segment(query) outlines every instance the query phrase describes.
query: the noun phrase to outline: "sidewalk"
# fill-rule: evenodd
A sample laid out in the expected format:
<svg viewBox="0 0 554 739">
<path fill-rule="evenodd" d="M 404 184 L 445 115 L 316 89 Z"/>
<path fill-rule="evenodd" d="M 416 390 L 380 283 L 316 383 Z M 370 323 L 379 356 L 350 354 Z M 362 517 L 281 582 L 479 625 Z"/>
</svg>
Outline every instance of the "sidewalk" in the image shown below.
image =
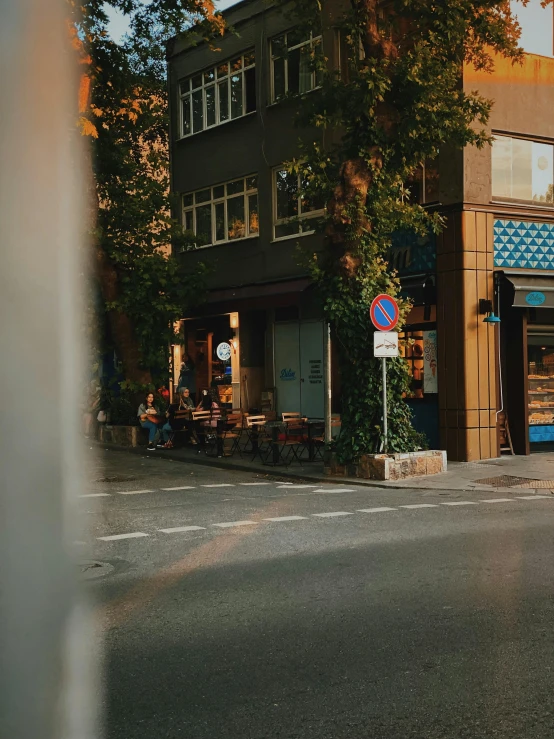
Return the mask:
<svg viewBox="0 0 554 739">
<path fill-rule="evenodd" d="M 265 476 L 274 476 L 311 481 L 377 487 L 381 488 L 431 490 L 508 492 L 515 493 L 519 491 L 532 493 L 536 491 L 543 493 L 554 492 L 554 452 L 537 454 L 529 456 L 508 456 L 476 462 L 448 462 L 448 472 L 436 475 L 389 482 L 339 476 L 324 475 L 322 461 L 290 465 L 271 466 L 251 461 L 249 457 L 217 458 L 207 457 L 190 448 L 181 448 L 148 452 L 142 447 L 132 448 L 97 442 L 91 442 L 103 448 L 159 458 L 226 469 L 243 471 Z"/>
</svg>

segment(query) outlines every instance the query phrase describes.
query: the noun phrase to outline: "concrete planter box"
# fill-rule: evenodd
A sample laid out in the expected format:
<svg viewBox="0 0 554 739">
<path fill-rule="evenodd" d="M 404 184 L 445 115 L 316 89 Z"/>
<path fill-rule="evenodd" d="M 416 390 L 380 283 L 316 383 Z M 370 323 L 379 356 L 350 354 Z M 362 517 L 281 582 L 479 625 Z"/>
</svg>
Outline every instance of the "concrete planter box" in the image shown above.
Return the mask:
<svg viewBox="0 0 554 739">
<path fill-rule="evenodd" d="M 377 480 L 398 480 L 412 477 L 436 474 L 446 472 L 447 468 L 446 451 L 436 450 L 428 450 L 409 453 L 403 453 L 363 455 L 357 464 L 349 465 L 338 465 L 334 454 L 330 457 L 328 466 L 325 467 L 325 473 L 331 475 L 340 475 Z"/>
<path fill-rule="evenodd" d="M 99 438 L 102 443 L 111 443 L 120 446 L 124 446 L 135 447 L 145 445 L 148 439 L 148 435 L 146 430 L 139 426 L 133 426 L 101 425 L 99 429 Z"/>
</svg>

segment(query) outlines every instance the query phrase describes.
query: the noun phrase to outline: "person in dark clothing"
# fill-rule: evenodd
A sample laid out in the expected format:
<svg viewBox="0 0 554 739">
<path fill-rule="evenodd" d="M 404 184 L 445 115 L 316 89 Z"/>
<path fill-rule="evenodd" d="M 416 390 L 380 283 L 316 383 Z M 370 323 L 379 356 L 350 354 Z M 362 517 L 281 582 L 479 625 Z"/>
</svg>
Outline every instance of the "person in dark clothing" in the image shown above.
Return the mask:
<svg viewBox="0 0 554 739">
<path fill-rule="evenodd" d="M 194 399 L 196 392 L 195 364 L 188 353 L 184 355 L 184 361 L 181 363 L 180 372 L 178 383 L 178 393 L 185 387 L 189 389 L 191 397 Z"/>
</svg>

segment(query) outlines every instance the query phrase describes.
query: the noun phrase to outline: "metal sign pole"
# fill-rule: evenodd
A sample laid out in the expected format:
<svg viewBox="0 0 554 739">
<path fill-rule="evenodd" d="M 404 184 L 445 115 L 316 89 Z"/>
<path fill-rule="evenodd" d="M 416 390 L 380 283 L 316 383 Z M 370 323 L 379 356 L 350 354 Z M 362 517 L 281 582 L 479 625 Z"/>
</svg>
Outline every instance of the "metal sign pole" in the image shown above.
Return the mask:
<svg viewBox="0 0 554 739">
<path fill-rule="evenodd" d="M 388 453 L 388 434 L 387 401 L 387 380 L 386 363 L 386 359 L 384 356 L 382 359 L 382 381 L 383 403 L 383 421 L 384 443 L 384 454 Z"/>
</svg>

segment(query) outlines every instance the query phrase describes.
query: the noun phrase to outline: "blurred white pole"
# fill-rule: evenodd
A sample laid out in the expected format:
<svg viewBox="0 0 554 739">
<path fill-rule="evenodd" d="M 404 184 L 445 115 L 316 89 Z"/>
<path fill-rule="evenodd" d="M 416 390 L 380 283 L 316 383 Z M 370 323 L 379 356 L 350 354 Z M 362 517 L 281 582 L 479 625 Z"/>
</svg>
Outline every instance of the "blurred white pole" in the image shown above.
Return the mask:
<svg viewBox="0 0 554 739">
<path fill-rule="evenodd" d="M 0 0 L 0 329 L 1 343 L 0 380 L 2 429 L 0 443 L 0 736 L 12 739 L 86 739 L 95 736 L 94 671 L 91 665 L 90 614 L 82 602 L 76 586 L 77 566 L 69 557 L 69 544 L 79 538 L 70 503 L 79 490 L 82 467 L 77 421 L 81 390 L 82 332 L 77 294 L 82 292 L 82 273 L 83 176 L 79 163 L 80 136 L 76 133 L 77 103 L 76 71 L 64 21 L 65 0 Z"/>
</svg>

